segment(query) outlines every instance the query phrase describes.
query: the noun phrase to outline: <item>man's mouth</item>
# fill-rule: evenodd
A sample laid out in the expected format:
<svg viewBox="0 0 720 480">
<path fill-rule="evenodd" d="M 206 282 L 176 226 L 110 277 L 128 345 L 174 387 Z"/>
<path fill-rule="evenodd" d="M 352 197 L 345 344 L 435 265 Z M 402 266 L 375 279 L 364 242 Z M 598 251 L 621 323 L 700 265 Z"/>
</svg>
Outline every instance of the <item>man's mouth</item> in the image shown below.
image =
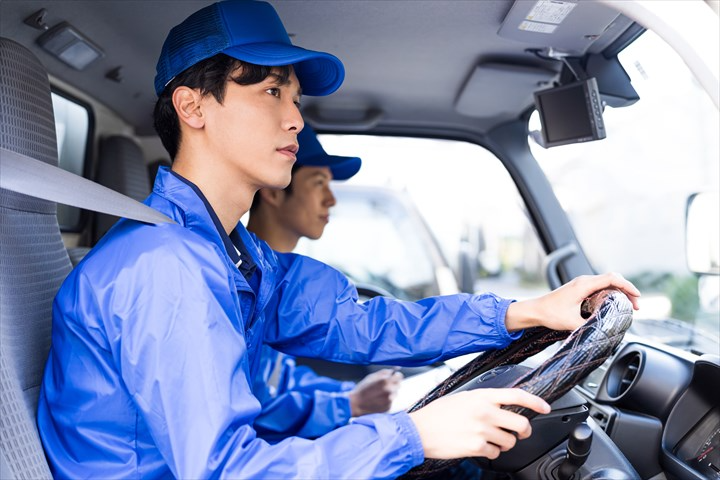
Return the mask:
<svg viewBox="0 0 720 480">
<path fill-rule="evenodd" d="M 277 151 L 286 155 L 292 157 L 293 160 L 296 160 L 296 155 L 299 149 L 298 145 L 296 144 L 290 144 L 290 145 L 277 149 Z"/>
</svg>

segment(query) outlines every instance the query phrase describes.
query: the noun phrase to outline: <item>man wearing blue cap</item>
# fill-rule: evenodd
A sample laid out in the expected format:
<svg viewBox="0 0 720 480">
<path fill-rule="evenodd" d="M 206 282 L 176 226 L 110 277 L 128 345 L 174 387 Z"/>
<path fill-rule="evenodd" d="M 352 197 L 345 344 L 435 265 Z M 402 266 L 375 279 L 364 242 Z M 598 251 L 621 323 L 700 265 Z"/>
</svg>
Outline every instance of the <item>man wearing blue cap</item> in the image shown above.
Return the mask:
<svg viewBox="0 0 720 480">
<path fill-rule="evenodd" d="M 591 293 L 612 285 L 624 290 L 636 305 L 637 289 L 616 274 L 580 278 L 540 298 L 514 303 L 491 294 L 436 297 L 413 303 L 378 297 L 359 305 L 355 288 L 338 271 L 304 256 L 274 252 L 239 223 L 260 188 L 284 188 L 289 184 L 298 149 L 297 137 L 304 125 L 299 109 L 300 94 L 329 95 L 341 85 L 344 74 L 341 62 L 330 54 L 306 50 L 292 45 L 274 9 L 268 3 L 232 0 L 204 7 L 169 32 L 157 65 L 155 125 L 174 162 L 171 170 L 161 167 L 146 203 L 177 223 L 153 225 L 121 219 L 65 280 L 54 301 L 52 342 L 38 403 L 38 428 L 55 478 L 395 478 L 427 458 L 495 457 L 531 434 L 528 419 L 500 407 L 513 404 L 546 414 L 550 408 L 543 400 L 519 389 L 477 390 L 443 397 L 414 412 L 365 415 L 315 440 L 292 437 L 273 445 L 257 437 L 253 424 L 261 410 L 252 379 L 257 378 L 264 344 L 285 353 L 349 363 L 428 364 L 454 356 L 507 345 L 535 325 L 567 330 L 583 325 L 579 304 Z"/>
<path fill-rule="evenodd" d="M 351 417 L 372 413 L 380 413 L 389 410 L 403 375 L 388 368 L 369 375 L 357 384 L 319 376 L 306 366 L 297 366 L 293 357 L 280 353 L 268 346 L 264 346 L 259 377 L 255 379 L 254 391 L 264 408 L 253 424 L 259 436 L 270 441 L 292 436 L 315 438 L 347 423 Z M 262 189 L 256 194 L 251 207 L 247 228 L 276 251 L 286 253 L 292 252 L 301 237 L 320 238 L 330 218 L 330 208 L 335 205 L 335 198 L 330 187 L 330 180 L 345 180 L 356 174 L 362 164 L 359 158 L 330 155 L 325 152 L 312 127 L 306 124 L 298 136 L 299 149 L 290 184 L 284 189 Z"/>
</svg>

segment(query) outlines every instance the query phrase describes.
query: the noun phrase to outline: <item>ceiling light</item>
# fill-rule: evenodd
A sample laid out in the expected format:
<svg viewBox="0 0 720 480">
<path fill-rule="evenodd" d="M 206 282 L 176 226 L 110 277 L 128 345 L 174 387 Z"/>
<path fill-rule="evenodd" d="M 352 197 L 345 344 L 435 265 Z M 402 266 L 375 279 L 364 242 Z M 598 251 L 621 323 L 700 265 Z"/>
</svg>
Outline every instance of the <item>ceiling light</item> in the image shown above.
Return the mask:
<svg viewBox="0 0 720 480">
<path fill-rule="evenodd" d="M 104 52 L 96 45 L 74 27 L 66 22 L 62 22 L 45 32 L 37 39 L 37 43 L 50 53 L 65 63 L 78 70 L 83 70 L 90 64 L 96 60 L 104 56 Z"/>
</svg>

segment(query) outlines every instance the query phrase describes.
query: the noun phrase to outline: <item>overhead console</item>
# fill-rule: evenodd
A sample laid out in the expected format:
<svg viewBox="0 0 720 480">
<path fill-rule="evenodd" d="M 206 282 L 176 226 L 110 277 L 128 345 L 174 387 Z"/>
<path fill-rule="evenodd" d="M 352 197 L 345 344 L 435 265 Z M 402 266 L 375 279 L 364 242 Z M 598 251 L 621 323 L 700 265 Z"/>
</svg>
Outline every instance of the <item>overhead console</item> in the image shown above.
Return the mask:
<svg viewBox="0 0 720 480">
<path fill-rule="evenodd" d="M 616 108 L 633 105 L 639 98 L 617 57 L 618 52 L 635 38 L 644 32 L 643 28 L 608 6 L 598 2 L 581 2 L 573 0 L 538 0 L 534 1 L 516 1 L 506 15 L 498 31 L 498 36 L 527 44 L 525 51 L 545 61 L 554 61 L 559 67 L 550 68 L 560 72 L 552 81 L 537 81 L 533 89 L 536 108 L 539 114 L 542 130 L 531 133 L 531 137 L 544 148 L 603 139 L 606 135 L 602 114 L 605 104 Z M 477 70 L 468 82 L 458 100 L 457 108 L 460 113 L 471 115 L 480 108 L 476 106 L 478 94 L 472 95 L 472 90 L 485 93 L 487 88 L 476 88 L 481 83 L 473 78 L 482 77 Z M 537 77 L 541 70 L 537 67 L 533 73 Z"/>
</svg>

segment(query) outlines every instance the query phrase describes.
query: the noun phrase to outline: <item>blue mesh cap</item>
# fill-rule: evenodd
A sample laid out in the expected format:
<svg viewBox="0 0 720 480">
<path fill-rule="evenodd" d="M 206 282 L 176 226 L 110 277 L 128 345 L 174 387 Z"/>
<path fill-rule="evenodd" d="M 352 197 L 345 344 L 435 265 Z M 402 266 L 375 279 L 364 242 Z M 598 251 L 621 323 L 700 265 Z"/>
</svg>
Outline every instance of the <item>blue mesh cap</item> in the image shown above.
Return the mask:
<svg viewBox="0 0 720 480">
<path fill-rule="evenodd" d="M 155 81 L 155 89 L 158 97 L 172 79 L 183 71 L 201 61 L 221 53 L 249 63 L 265 66 L 278 66 L 293 65 L 304 95 L 317 96 L 327 95 L 338 89 L 344 78 L 344 68 L 342 62 L 331 54 L 303 49 L 292 44 L 282 22 L 273 7 L 266 2 L 245 0 L 229 0 L 213 4 L 196 12 L 170 31 L 163 46 L 157 65 Z"/>
<path fill-rule="evenodd" d="M 361 166 L 361 159 L 357 157 L 349 157 L 330 155 L 326 153 L 316 136 L 316 133 L 306 122 L 303 130 L 299 133 L 297 138 L 299 145 L 299 150 L 297 154 L 296 165 L 300 167 L 305 166 L 325 166 L 329 167 L 335 180 L 345 180 L 351 177 L 357 173 Z"/>
</svg>

